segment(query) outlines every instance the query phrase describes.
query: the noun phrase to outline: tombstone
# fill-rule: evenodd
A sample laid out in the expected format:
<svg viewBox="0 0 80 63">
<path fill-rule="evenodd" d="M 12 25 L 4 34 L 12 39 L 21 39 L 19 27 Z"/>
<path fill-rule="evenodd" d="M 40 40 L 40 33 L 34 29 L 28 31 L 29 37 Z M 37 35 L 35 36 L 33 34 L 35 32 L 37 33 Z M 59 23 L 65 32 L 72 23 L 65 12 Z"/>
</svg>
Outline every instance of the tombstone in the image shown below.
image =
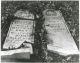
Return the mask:
<svg viewBox="0 0 80 63">
<path fill-rule="evenodd" d="M 47 45 L 47 49 L 52 52 L 55 52 L 61 55 L 65 55 L 63 56 L 69 55 L 78 54 L 78 52 L 79 54 L 78 49 L 74 40 L 73 37 L 72 37 L 70 32 L 63 17 L 60 11 L 56 11 L 47 9 L 48 10 L 43 11 L 43 14 L 45 19 L 44 26 L 47 31 L 47 34 L 46 34 L 48 38 L 47 38 L 49 43 Z"/>
<path fill-rule="evenodd" d="M 23 19 L 16 19 L 12 22 L 11 23 L 9 30 L 7 34 L 7 36 L 5 40 L 5 42 L 3 46 L 4 49 L 13 48 L 17 48 L 25 41 L 29 42 L 34 43 L 34 37 L 32 36 L 33 30 L 33 20 L 23 20 L 25 18 L 28 19 L 33 19 L 33 15 L 31 14 L 27 11 L 19 11 L 15 13 L 15 16 L 21 18 L 23 18 Z"/>
<path fill-rule="evenodd" d="M 17 58 L 18 59 L 22 59 L 20 58 L 25 59 L 23 58 L 28 59 L 30 59 L 30 54 L 33 54 L 33 50 L 32 45 L 34 42 L 34 38 L 33 34 L 34 30 L 33 31 L 34 25 L 34 20 L 33 22 L 34 17 L 35 16 L 27 11 L 18 10 L 20 11 L 18 11 L 13 15 L 19 19 L 15 19 L 15 20 L 11 22 L 7 35 L 7 36 L 3 45 L 3 49 L 8 49 L 5 51 L 1 51 L 1 53 L 2 59 L 6 60 L 8 57 L 10 61 L 11 58 L 16 59 Z M 24 45 L 24 47 L 20 47 L 23 45 Z M 14 50 L 9 50 L 9 49 L 13 49 Z"/>
</svg>

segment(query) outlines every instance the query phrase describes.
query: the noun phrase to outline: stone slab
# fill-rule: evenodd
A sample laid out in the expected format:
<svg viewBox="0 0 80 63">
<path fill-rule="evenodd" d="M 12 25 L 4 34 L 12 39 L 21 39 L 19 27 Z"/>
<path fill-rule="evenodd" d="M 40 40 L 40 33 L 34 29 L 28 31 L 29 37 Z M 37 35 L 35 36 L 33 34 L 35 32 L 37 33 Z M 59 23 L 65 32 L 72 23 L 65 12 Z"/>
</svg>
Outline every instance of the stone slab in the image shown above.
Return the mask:
<svg viewBox="0 0 80 63">
<path fill-rule="evenodd" d="M 47 46 L 48 50 L 59 53 L 59 54 L 64 55 L 77 54 L 79 53 L 78 49 L 74 40 L 69 30 L 63 17 L 60 11 L 46 10 L 43 12 L 45 19 L 45 21 L 44 26 L 47 31 L 47 35 L 48 39 L 47 37 L 49 44 L 47 44 Z"/>
<path fill-rule="evenodd" d="M 7 36 L 4 43 L 3 48 L 6 49 L 13 48 L 17 48 L 25 41 L 32 43 L 34 43 L 34 36 L 32 35 L 33 33 L 33 21 L 29 20 L 17 20 L 17 19 L 13 21 L 10 25 L 9 30 L 7 34 Z"/>
</svg>

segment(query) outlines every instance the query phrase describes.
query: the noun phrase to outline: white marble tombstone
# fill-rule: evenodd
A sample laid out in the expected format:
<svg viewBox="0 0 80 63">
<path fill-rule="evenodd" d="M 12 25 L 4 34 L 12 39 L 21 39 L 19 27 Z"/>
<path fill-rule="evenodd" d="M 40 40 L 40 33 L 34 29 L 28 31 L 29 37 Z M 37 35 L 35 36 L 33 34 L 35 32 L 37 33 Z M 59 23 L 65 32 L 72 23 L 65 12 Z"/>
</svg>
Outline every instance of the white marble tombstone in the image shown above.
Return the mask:
<svg viewBox="0 0 80 63">
<path fill-rule="evenodd" d="M 44 26 L 47 31 L 47 35 L 49 44 L 47 44 L 47 49 L 50 51 L 52 51 L 57 53 L 61 55 L 66 55 L 64 56 L 69 55 L 78 54 L 78 52 L 79 54 L 78 49 L 72 36 L 71 35 L 69 30 L 63 17 L 60 11 L 55 11 L 47 9 L 47 11 L 46 9 L 43 13 L 45 19 Z"/>
<path fill-rule="evenodd" d="M 23 19 L 15 19 L 15 20 L 11 22 L 8 33 L 7 32 L 7 36 L 4 43 L 3 48 L 3 49 L 7 49 L 11 48 L 9 49 L 16 48 L 20 47 L 23 42 L 26 41 L 32 43 L 34 43 L 34 36 L 32 35 L 33 33 L 33 28 L 34 24 L 33 26 L 33 20 L 32 19 L 34 19 L 34 15 L 28 12 L 29 11 L 24 11 L 20 10 L 18 11 L 13 15 L 20 18 L 24 18 Z M 32 45 L 30 44 L 25 44 L 30 47 L 26 50 L 28 50 L 29 49 L 32 54 Z M 26 20 L 23 20 L 25 17 L 26 19 Z M 27 19 L 31 19 L 30 20 L 27 20 Z"/>
</svg>

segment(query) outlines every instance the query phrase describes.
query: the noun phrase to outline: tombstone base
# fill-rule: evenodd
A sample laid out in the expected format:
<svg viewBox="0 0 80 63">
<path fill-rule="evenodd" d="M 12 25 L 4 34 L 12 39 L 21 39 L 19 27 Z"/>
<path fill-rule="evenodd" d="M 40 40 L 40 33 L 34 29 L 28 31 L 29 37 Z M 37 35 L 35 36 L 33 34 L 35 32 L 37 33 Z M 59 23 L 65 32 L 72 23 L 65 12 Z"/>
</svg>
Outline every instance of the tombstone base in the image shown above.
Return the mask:
<svg viewBox="0 0 80 63">
<path fill-rule="evenodd" d="M 1 61 L 4 62 L 16 62 L 20 60 L 28 60 L 30 59 L 30 53 L 28 52 L 26 53 L 18 53 L 11 55 L 1 56 Z M 23 62 L 24 61 L 22 61 L 22 62 Z"/>
</svg>

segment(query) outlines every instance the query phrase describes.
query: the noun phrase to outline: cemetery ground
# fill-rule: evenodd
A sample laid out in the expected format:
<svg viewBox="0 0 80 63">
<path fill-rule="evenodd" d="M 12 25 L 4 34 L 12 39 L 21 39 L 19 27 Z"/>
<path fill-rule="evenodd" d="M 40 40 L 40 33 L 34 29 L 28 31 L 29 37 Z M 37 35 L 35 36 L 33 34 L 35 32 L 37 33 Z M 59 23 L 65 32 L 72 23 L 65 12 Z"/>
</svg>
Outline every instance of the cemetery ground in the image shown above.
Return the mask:
<svg viewBox="0 0 80 63">
<path fill-rule="evenodd" d="M 21 9 L 27 10 L 26 9 L 32 12 L 35 16 L 38 15 L 39 17 L 39 19 L 35 18 L 37 19 L 35 19 L 37 23 L 38 19 L 41 24 L 44 24 L 40 22 L 45 20 L 43 18 L 42 11 L 45 9 L 52 9 L 59 10 L 61 11 L 66 22 L 71 33 L 71 34 L 73 37 L 75 41 L 78 48 L 79 48 L 79 5 L 78 1 L 74 2 L 75 1 L 70 2 L 68 1 L 64 2 L 58 1 L 54 2 L 56 1 L 52 2 L 54 1 L 41 2 L 43 1 L 39 2 L 41 1 L 37 2 L 23 2 L 25 1 L 21 2 L 17 2 L 19 1 L 14 2 L 4 1 L 5 2 L 1 2 L 1 45 L 3 45 L 4 41 L 8 31 L 10 24 L 11 21 L 14 20 L 13 14 L 18 10 Z M 72 56 L 72 57 L 71 59 L 67 61 L 66 58 L 68 57 L 61 56 L 55 53 L 49 52 L 49 55 L 51 55 L 53 59 L 52 62 L 66 62 L 73 61 L 71 62 L 76 62 L 80 61 L 78 60 L 79 56 L 77 55 Z M 42 59 L 37 55 L 35 54 L 30 56 L 32 57 L 28 60 L 24 59 L 20 60 L 22 59 L 18 59 L 15 61 L 22 62 L 41 62 L 44 60 Z M 39 36 L 38 31 L 38 29 L 35 35 L 38 35 L 35 37 Z M 50 58 L 47 62 L 51 60 Z M 45 45 L 44 43 L 44 47 L 46 47 Z M 43 57 L 46 55 L 42 55 Z M 41 41 L 40 39 L 39 43 Z M 37 50 L 33 51 L 36 52 L 36 51 Z M 36 46 L 36 43 L 35 44 Z"/>
</svg>

